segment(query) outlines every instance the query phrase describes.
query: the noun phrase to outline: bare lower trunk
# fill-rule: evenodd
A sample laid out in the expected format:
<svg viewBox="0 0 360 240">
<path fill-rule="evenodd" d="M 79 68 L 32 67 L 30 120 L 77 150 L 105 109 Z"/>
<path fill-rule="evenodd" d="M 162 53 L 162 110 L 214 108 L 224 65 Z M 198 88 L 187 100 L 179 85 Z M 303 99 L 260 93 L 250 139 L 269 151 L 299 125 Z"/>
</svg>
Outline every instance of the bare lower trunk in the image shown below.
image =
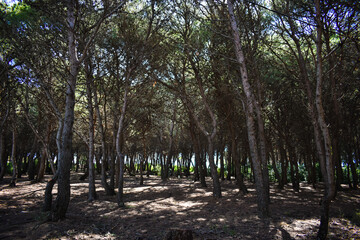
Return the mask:
<svg viewBox="0 0 360 240">
<path fill-rule="evenodd" d="M 18 172 L 16 161 L 16 129 L 14 125 L 14 129 L 12 131 L 12 148 L 11 161 L 13 169 L 12 177 L 11 180 L 10 185 L 11 187 L 15 187 L 16 186 L 17 176 L 17 170 Z"/>
<path fill-rule="evenodd" d="M 110 188 L 110 187 L 107 181 L 106 168 L 107 157 L 106 152 L 105 132 L 102 123 L 103 123 L 102 118 L 100 111 L 97 95 L 96 88 L 94 88 L 94 101 L 97 119 L 98 127 L 100 133 L 101 141 L 101 149 L 102 154 L 101 159 L 101 181 L 102 185 L 105 189 L 106 195 L 110 196 L 115 195 L 115 193 L 114 188 Z"/>
<path fill-rule="evenodd" d="M 229 125 L 230 132 L 231 138 L 231 150 L 232 154 L 231 154 L 233 162 L 235 166 L 236 178 L 236 182 L 240 191 L 244 194 L 247 194 L 248 192 L 246 187 L 243 181 L 243 177 L 241 171 L 240 163 L 240 159 L 237 153 L 236 139 L 235 135 L 235 131 L 232 120 L 231 122 L 230 120 Z"/>
<path fill-rule="evenodd" d="M 89 58 L 86 58 L 84 62 L 85 63 L 86 83 L 88 111 L 89 128 L 88 129 L 89 138 L 88 143 L 88 159 L 89 179 L 88 177 L 89 182 L 88 191 L 89 189 L 88 196 L 88 201 L 91 202 L 96 199 L 95 179 L 94 158 L 94 123 L 93 100 L 93 94 L 92 89 L 94 88 L 93 85 L 92 71 L 91 67 L 91 63 Z"/>
<path fill-rule="evenodd" d="M 194 121 L 190 116 L 190 135 L 193 143 L 195 155 L 195 162 L 197 166 L 198 169 L 199 179 L 200 177 L 201 187 L 207 188 L 206 181 L 203 169 L 203 165 L 202 160 L 200 156 L 200 147 L 198 138 L 195 132 L 195 126 Z"/>
<path fill-rule="evenodd" d="M 39 168 L 38 173 L 36 179 L 37 182 L 39 182 L 43 180 L 45 172 L 45 166 L 47 157 L 47 153 L 45 149 L 43 148 L 45 147 L 43 147 L 39 163 Z"/>
<path fill-rule="evenodd" d="M 224 147 L 221 148 L 220 157 L 220 178 L 223 182 L 225 180 L 224 175 Z"/>
<path fill-rule="evenodd" d="M 52 191 L 55 184 L 58 178 L 58 174 L 56 173 L 53 177 L 47 184 L 46 186 L 44 200 L 43 211 L 50 211 L 52 206 Z"/>
<path fill-rule="evenodd" d="M 120 142 L 121 134 L 123 134 L 123 129 L 125 114 L 126 109 L 127 105 L 127 97 L 128 91 L 126 86 L 123 99 L 123 105 L 121 110 L 121 114 L 119 119 L 117 135 L 116 136 L 116 146 L 117 158 L 119 162 L 119 167 L 118 178 L 119 180 L 118 185 L 118 189 L 117 202 L 119 207 L 124 207 L 123 191 L 124 181 L 123 179 L 124 175 L 124 159 L 121 150 Z"/>
<path fill-rule="evenodd" d="M 217 168 L 214 162 L 214 155 L 213 144 L 213 140 L 210 136 L 207 138 L 208 142 L 208 150 L 210 167 L 213 183 L 213 196 L 216 198 L 220 198 L 222 197 L 221 192 L 221 186 L 219 180 L 219 178 L 217 172 Z"/>
<path fill-rule="evenodd" d="M 124 207 L 124 196 L 123 192 L 124 180 L 123 176 L 124 174 L 124 156 L 122 155 L 120 155 L 120 160 L 119 158 L 120 163 L 120 167 L 119 182 L 118 189 L 119 189 L 117 197 L 118 206 L 120 207 Z"/>
<path fill-rule="evenodd" d="M 6 167 L 7 163 L 7 158 L 3 155 L 5 155 L 4 152 L 5 154 L 4 143 L 3 132 L 0 128 L 0 163 L 1 167 L 0 176 L 0 181 L 2 180 L 5 174 Z"/>
<path fill-rule="evenodd" d="M 69 24 L 68 37 L 69 59 L 70 68 L 66 95 L 65 112 L 62 136 L 60 157 L 58 163 L 58 194 L 53 208 L 52 217 L 52 221 L 57 221 L 60 219 L 64 219 L 70 202 L 70 171 L 72 160 L 72 137 L 74 118 L 75 95 L 76 83 L 78 72 L 79 63 L 77 58 L 74 28 L 75 24 L 75 1 L 68 0 L 68 14 L 67 19 Z"/>
</svg>

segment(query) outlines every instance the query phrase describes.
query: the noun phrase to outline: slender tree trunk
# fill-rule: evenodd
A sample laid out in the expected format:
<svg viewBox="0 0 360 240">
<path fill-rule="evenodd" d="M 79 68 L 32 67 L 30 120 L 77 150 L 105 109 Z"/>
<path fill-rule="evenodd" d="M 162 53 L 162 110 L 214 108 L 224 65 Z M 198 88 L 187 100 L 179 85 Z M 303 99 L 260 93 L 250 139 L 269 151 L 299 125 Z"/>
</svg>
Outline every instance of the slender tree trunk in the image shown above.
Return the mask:
<svg viewBox="0 0 360 240">
<path fill-rule="evenodd" d="M 58 179 L 58 169 L 55 174 L 51 180 L 49 181 L 48 182 L 45 189 L 43 211 L 51 211 L 52 207 L 52 191 L 54 186 Z M 60 158 L 61 148 L 61 135 L 63 127 L 63 119 L 62 119 L 60 114 L 58 114 L 59 120 L 57 133 L 56 138 L 56 143 L 58 152 L 57 156 L 58 162 Z"/>
<path fill-rule="evenodd" d="M 316 62 L 317 66 L 316 73 L 316 78 L 317 82 L 316 87 L 316 107 L 318 114 L 318 119 L 319 126 L 321 130 L 324 150 L 325 157 L 320 160 L 326 160 L 319 163 L 322 165 L 322 173 L 325 180 L 325 193 L 322 202 L 320 225 L 317 237 L 319 239 L 326 239 L 328 231 L 329 213 L 329 208 L 331 202 L 335 196 L 335 187 L 334 174 L 333 157 L 331 147 L 331 141 L 328 126 L 325 120 L 325 115 L 323 107 L 322 96 L 322 87 L 323 83 L 322 68 L 322 25 L 320 4 L 320 0 L 315 0 L 316 16 L 317 25 L 316 54 Z"/>
<path fill-rule="evenodd" d="M 237 153 L 237 148 L 236 144 L 235 131 L 232 120 L 229 122 L 229 126 L 231 137 L 232 142 L 231 145 L 231 149 L 233 162 L 235 166 L 236 180 L 239 189 L 243 194 L 247 194 L 248 192 L 248 191 L 244 183 L 243 178 L 241 171 L 240 163 L 240 159 Z"/>
<path fill-rule="evenodd" d="M 0 163 L 1 167 L 0 176 L 0 181 L 2 180 L 5 174 L 5 172 L 7 164 L 7 158 L 5 157 L 4 140 L 4 134 L 1 128 L 0 131 Z"/>
<path fill-rule="evenodd" d="M 349 176 L 349 181 L 352 182 L 352 187 L 353 189 L 357 189 L 358 182 L 358 178 L 356 170 L 356 166 L 354 162 L 354 158 L 352 153 L 351 148 L 352 147 L 348 146 L 347 154 L 348 164 L 348 168 L 349 174 L 347 175 L 350 175 L 350 171 L 351 171 L 352 179 L 352 181 L 351 181 Z"/>
<path fill-rule="evenodd" d="M 340 132 L 342 119 L 338 97 L 338 87 L 336 83 L 336 78 L 335 78 L 333 69 L 335 68 L 335 64 L 334 57 L 331 53 L 330 38 L 330 26 L 326 26 L 325 29 L 328 30 L 324 32 L 326 47 L 328 54 L 330 54 L 329 59 L 329 80 L 331 84 L 331 94 L 332 108 L 333 114 L 331 114 L 333 118 L 332 125 L 332 141 L 333 157 L 336 169 L 336 186 L 337 190 L 342 190 L 341 184 L 343 180 L 343 173 L 341 163 L 341 159 L 340 136 Z"/>
<path fill-rule="evenodd" d="M 123 99 L 123 104 L 118 124 L 118 129 L 116 139 L 116 146 L 117 158 L 119 162 L 119 182 L 118 187 L 117 202 L 119 207 L 123 207 L 125 206 L 123 197 L 124 175 L 124 159 L 121 148 L 120 144 L 120 140 L 122 133 L 123 135 L 124 122 L 125 114 L 127 106 L 128 90 L 126 86 L 125 89 Z M 126 80 L 129 80 L 130 73 L 127 74 L 129 74 Z"/>
<path fill-rule="evenodd" d="M 280 187 L 280 184 L 281 180 L 282 180 L 276 164 L 277 160 L 276 153 L 275 154 L 273 147 L 270 153 L 272 162 L 272 166 L 275 174 L 275 178 L 278 182 Z"/>
<path fill-rule="evenodd" d="M 220 152 L 220 177 L 221 181 L 224 181 L 225 180 L 224 173 L 224 147 L 221 147 Z"/>
<path fill-rule="evenodd" d="M 37 142 L 38 140 L 35 136 L 34 141 L 32 147 L 32 149 L 28 157 L 28 168 L 27 170 L 28 174 L 28 178 L 30 181 L 34 180 L 35 174 L 35 166 L 34 157 L 36 150 L 37 146 Z"/>
<path fill-rule="evenodd" d="M 94 104 L 96 112 L 98 127 L 100 133 L 101 141 L 101 154 L 102 152 L 101 161 L 101 181 L 106 193 L 106 195 L 110 196 L 115 195 L 115 193 L 114 188 L 110 188 L 110 187 L 107 181 L 106 168 L 107 159 L 106 150 L 105 132 L 104 130 L 102 118 L 100 111 L 99 104 L 97 96 L 96 88 L 94 88 Z"/>
<path fill-rule="evenodd" d="M 92 93 L 93 85 L 93 81 L 92 74 L 91 65 L 89 57 L 87 57 L 84 62 L 85 64 L 86 81 L 87 99 L 87 104 L 89 125 L 88 132 L 89 136 L 88 143 L 88 163 L 89 175 L 88 179 L 89 183 L 88 190 L 89 190 L 88 195 L 88 201 L 90 202 L 94 201 L 97 197 L 96 195 L 95 180 L 94 157 L 94 125 L 93 92 Z"/>
<path fill-rule="evenodd" d="M 116 122 L 117 120 L 114 114 L 114 121 L 113 138 L 113 145 L 109 152 L 111 152 L 110 167 L 110 178 L 109 185 L 110 189 L 115 189 L 115 164 L 117 154 L 116 153 L 116 142 L 117 130 L 117 126 Z"/>
<path fill-rule="evenodd" d="M 44 146 L 41 153 L 41 155 L 39 163 L 39 168 L 38 173 L 36 179 L 37 182 L 41 182 L 44 178 L 45 170 L 46 160 L 48 156 L 47 157 L 47 153 Z"/>
<path fill-rule="evenodd" d="M 204 135 L 206 136 L 208 144 L 208 150 L 209 160 L 211 175 L 213 182 L 213 196 L 216 198 L 222 198 L 221 191 L 221 186 L 219 181 L 219 177 L 217 173 L 217 167 L 214 162 L 214 151 L 213 144 L 217 131 L 217 121 L 215 116 L 213 112 L 208 103 L 208 101 L 203 88 L 202 81 L 199 70 L 193 60 L 189 58 L 191 65 L 198 83 L 199 88 L 202 101 L 205 106 L 205 108 L 211 119 L 212 131 L 211 133 L 207 131 L 198 118 L 194 113 L 193 107 L 190 103 L 188 99 L 184 99 L 195 123 Z M 204 163 L 206 171 L 206 158 L 205 159 Z M 206 152 L 205 155 L 206 157 Z"/>
<path fill-rule="evenodd" d="M 15 124 L 14 124 L 12 132 L 12 146 L 11 159 L 13 170 L 12 176 L 10 184 L 11 187 L 15 187 L 16 186 L 17 176 L 17 170 L 18 172 L 16 161 L 16 129 Z"/>
<path fill-rule="evenodd" d="M 265 149 L 261 149 L 265 147 L 263 142 L 260 142 L 260 148 L 261 150 L 259 155 L 257 140 L 256 135 L 256 129 L 254 115 L 255 117 L 255 104 L 258 104 L 254 99 L 253 93 L 249 82 L 248 77 L 245 60 L 240 41 L 240 36 L 237 25 L 233 9 L 233 5 L 232 0 L 227 0 L 230 20 L 234 42 L 236 56 L 239 64 L 243 89 L 246 97 L 245 107 L 247 130 L 251 157 L 255 180 L 257 194 L 258 206 L 258 213 L 261 218 L 269 216 L 269 198 L 268 179 L 266 179 L 266 173 L 264 173 L 265 168 L 264 163 L 265 159 L 263 157 Z M 259 129 L 261 135 L 262 129 Z"/>
<path fill-rule="evenodd" d="M 232 151 L 228 150 L 227 153 L 227 173 L 226 180 L 231 181 L 231 177 L 232 165 Z M 230 145 L 232 149 L 232 145 L 230 143 Z"/>
<path fill-rule="evenodd" d="M 201 185 L 201 187 L 207 188 L 206 181 L 203 169 L 203 164 L 200 155 L 200 149 L 198 137 L 196 134 L 195 129 L 195 125 L 194 121 L 190 115 L 190 135 L 193 143 L 195 155 L 195 163 L 197 167 Z"/>
<path fill-rule="evenodd" d="M 208 142 L 208 147 L 209 161 L 211 173 L 211 175 L 213 179 L 213 196 L 216 198 L 220 198 L 222 197 L 221 192 L 221 187 L 219 179 L 217 172 L 217 168 L 214 162 L 214 153 L 213 142 L 213 138 L 212 136 L 208 136 L 207 138 Z"/>
</svg>

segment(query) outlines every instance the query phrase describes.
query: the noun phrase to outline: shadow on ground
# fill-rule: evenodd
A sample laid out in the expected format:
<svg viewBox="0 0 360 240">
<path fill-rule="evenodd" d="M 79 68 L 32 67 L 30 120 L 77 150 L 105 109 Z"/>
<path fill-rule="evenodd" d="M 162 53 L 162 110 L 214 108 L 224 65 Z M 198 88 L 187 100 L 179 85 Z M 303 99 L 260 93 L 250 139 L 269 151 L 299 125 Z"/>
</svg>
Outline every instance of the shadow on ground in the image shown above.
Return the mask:
<svg viewBox="0 0 360 240">
<path fill-rule="evenodd" d="M 322 191 L 303 183 L 299 193 L 293 191 L 290 186 L 286 186 L 284 190 L 280 190 L 275 187 L 271 187 L 271 218 L 264 220 L 259 219 L 256 214 L 256 197 L 253 184 L 247 183 L 250 193 L 245 196 L 239 193 L 234 182 L 225 181 L 221 183 L 223 194 L 223 198 L 217 200 L 212 197 L 211 179 L 207 179 L 208 189 L 200 188 L 199 183 L 195 183 L 190 179 L 171 179 L 166 182 L 157 177 L 151 176 L 146 178 L 144 186 L 139 186 L 139 179 L 127 176 L 125 183 L 125 194 L 126 206 L 118 209 L 115 196 L 106 196 L 98 178 L 96 182 L 98 199 L 91 203 L 87 203 L 87 182 L 78 180 L 80 175 L 73 172 L 71 185 L 72 197 L 66 220 L 58 222 L 48 222 L 46 213 L 41 212 L 45 183 L 32 184 L 24 179 L 19 180 L 16 188 L 8 188 L 7 178 L 0 185 L 0 239 L 158 239 L 162 239 L 169 229 L 175 228 L 192 230 L 195 239 L 311 239 L 315 238 L 318 225 L 319 205 Z M 360 204 L 360 190 L 339 192 L 336 200 L 331 207 L 331 219 L 329 239 L 339 239 L 360 238 L 360 228 L 351 223 L 348 219 Z"/>
</svg>

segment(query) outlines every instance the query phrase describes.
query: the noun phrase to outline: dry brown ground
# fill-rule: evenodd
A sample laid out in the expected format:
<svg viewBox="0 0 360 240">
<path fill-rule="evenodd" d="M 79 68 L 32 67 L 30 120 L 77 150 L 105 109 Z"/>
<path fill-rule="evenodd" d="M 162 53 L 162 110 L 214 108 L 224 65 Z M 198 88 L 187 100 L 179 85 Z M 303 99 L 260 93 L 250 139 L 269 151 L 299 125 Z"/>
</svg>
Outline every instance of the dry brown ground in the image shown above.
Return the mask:
<svg viewBox="0 0 360 240">
<path fill-rule="evenodd" d="M 288 185 L 285 190 L 278 190 L 275 186 L 271 190 L 271 218 L 261 221 L 256 215 L 256 198 L 253 184 L 247 183 L 250 193 L 246 195 L 239 194 L 234 182 L 222 182 L 223 199 L 218 200 L 212 199 L 211 179 L 208 179 L 208 189 L 199 188 L 199 183 L 195 183 L 190 179 L 172 179 L 163 183 L 160 178 L 152 176 L 145 179 L 145 185 L 139 186 L 137 177 L 127 177 L 125 183 L 126 208 L 117 208 L 115 196 L 106 196 L 99 180 L 96 181 L 98 200 L 91 203 L 87 203 L 87 183 L 78 180 L 80 175 L 73 173 L 71 186 L 72 196 L 66 220 L 58 222 L 46 222 L 46 214 L 41 212 L 45 183 L 31 184 L 28 180 L 21 179 L 18 183 L 16 188 L 8 188 L 8 178 L 0 184 L 0 239 L 162 239 L 168 230 L 173 228 L 193 230 L 194 239 L 314 239 L 319 223 L 319 203 L 322 193 L 306 184 L 302 184 L 300 193 L 293 192 Z M 339 192 L 336 200 L 331 207 L 331 218 L 329 239 L 360 239 L 360 227 L 353 224 L 350 220 L 356 210 L 360 208 L 360 190 L 347 191 Z"/>
</svg>

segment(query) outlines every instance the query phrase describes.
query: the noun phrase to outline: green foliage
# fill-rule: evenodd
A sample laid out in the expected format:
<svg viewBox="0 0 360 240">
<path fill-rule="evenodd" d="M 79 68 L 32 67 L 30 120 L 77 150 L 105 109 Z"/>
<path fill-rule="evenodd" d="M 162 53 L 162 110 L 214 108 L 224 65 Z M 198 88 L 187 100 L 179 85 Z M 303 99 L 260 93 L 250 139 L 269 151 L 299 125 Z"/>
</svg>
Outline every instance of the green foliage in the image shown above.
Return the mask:
<svg viewBox="0 0 360 240">
<path fill-rule="evenodd" d="M 27 27 L 32 24 L 38 20 L 39 20 L 39 16 L 37 12 L 32 8 L 28 5 L 25 3 L 21 2 L 16 4 L 15 3 L 12 7 L 2 5 L 2 9 L 4 9 L 5 14 L 5 18 L 7 22 L 7 24 L 12 25 L 19 27 Z"/>
<path fill-rule="evenodd" d="M 13 170 L 13 166 L 11 161 L 9 160 L 6 167 L 6 172 L 9 174 L 11 174 Z"/>
<path fill-rule="evenodd" d="M 157 166 L 153 166 L 151 170 L 154 175 L 161 176 L 161 165 L 155 165 Z"/>
</svg>

